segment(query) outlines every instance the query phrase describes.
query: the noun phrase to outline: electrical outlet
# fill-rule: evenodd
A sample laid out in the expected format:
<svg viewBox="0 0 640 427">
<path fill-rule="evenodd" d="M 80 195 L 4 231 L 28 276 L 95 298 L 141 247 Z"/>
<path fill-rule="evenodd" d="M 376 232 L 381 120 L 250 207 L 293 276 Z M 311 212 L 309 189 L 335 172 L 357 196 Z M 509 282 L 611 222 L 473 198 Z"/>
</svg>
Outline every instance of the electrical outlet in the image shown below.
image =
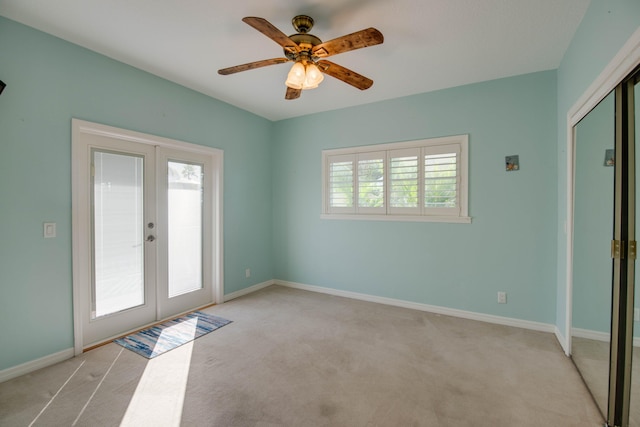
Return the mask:
<svg viewBox="0 0 640 427">
<path fill-rule="evenodd" d="M 640 321 L 640 308 L 634 308 L 634 321 Z"/>
<path fill-rule="evenodd" d="M 507 302 L 507 296 L 506 292 L 502 291 L 499 291 L 497 294 L 497 302 L 501 304 L 506 304 Z"/>
<path fill-rule="evenodd" d="M 251 272 L 250 268 L 246 268 L 245 272 L 245 276 L 246 278 L 250 278 L 251 276 Z"/>
</svg>

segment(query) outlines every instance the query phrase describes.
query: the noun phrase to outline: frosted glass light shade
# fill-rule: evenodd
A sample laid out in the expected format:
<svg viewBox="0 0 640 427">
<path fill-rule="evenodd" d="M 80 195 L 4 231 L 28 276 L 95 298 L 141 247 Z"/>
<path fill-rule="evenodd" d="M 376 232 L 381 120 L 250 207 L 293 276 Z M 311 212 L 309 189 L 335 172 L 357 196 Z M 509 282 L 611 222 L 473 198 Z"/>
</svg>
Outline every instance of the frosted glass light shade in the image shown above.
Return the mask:
<svg viewBox="0 0 640 427">
<path fill-rule="evenodd" d="M 292 67 L 287 77 L 285 84 L 289 87 L 293 89 L 302 89 L 305 81 L 305 69 L 304 65 L 300 62 L 296 62 Z"/>
<path fill-rule="evenodd" d="M 309 63 L 306 67 L 306 76 L 303 84 L 302 89 L 313 89 L 318 87 L 319 83 L 323 81 L 324 77 L 322 73 L 315 64 Z"/>
</svg>

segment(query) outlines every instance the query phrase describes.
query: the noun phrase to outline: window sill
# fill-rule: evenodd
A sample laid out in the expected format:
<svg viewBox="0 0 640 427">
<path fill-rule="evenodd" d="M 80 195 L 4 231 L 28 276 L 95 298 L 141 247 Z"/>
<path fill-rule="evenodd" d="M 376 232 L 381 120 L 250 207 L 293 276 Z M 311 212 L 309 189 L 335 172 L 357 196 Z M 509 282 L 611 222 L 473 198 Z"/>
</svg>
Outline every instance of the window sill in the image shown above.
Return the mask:
<svg viewBox="0 0 640 427">
<path fill-rule="evenodd" d="M 473 218 L 466 216 L 462 217 L 452 216 L 433 216 L 401 215 L 361 214 L 321 214 L 321 219 L 332 220 L 361 220 L 384 221 L 407 222 L 430 222 L 453 223 L 471 223 Z"/>
</svg>

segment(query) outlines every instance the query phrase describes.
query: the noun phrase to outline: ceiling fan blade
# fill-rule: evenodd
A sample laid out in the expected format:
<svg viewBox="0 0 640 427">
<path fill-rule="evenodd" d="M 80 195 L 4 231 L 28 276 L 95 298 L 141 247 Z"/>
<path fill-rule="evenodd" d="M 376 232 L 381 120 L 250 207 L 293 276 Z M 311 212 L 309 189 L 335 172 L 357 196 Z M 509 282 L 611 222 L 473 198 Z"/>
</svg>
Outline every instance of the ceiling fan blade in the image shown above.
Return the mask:
<svg viewBox="0 0 640 427">
<path fill-rule="evenodd" d="M 370 28 L 363 30 L 322 43 L 313 47 L 312 52 L 313 55 L 322 58 L 358 49 L 383 43 L 384 38 L 381 32 L 374 28 Z"/>
<path fill-rule="evenodd" d="M 286 100 L 291 100 L 299 98 L 301 94 L 302 90 L 300 89 L 295 89 L 288 87 L 287 88 L 287 89 L 285 97 Z"/>
<path fill-rule="evenodd" d="M 225 75 L 233 74 L 238 72 L 250 70 L 266 66 L 284 63 L 291 61 L 286 58 L 274 58 L 272 59 L 268 59 L 235 66 L 218 70 L 218 74 Z"/>
<path fill-rule="evenodd" d="M 320 70 L 325 73 L 357 88 L 363 90 L 370 88 L 373 84 L 373 80 L 372 80 L 353 71 L 332 62 L 326 60 L 322 60 L 317 63 Z"/>
<path fill-rule="evenodd" d="M 273 40 L 289 52 L 296 53 L 300 50 L 299 46 L 285 34 L 276 27 L 263 18 L 255 17 L 246 17 L 241 20 Z"/>
</svg>

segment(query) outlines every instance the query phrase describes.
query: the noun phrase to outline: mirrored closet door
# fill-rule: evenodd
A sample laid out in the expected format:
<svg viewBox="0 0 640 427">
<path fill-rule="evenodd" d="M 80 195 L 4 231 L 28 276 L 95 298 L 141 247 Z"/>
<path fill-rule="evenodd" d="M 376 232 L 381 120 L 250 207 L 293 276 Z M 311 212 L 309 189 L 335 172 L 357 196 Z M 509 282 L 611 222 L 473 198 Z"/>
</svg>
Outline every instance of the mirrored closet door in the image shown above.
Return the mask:
<svg viewBox="0 0 640 427">
<path fill-rule="evenodd" d="M 640 320 L 634 291 L 636 275 L 635 267 L 636 251 L 635 225 L 636 221 L 636 163 L 635 142 L 637 138 L 636 124 L 638 120 L 638 84 L 640 71 L 636 69 L 574 127 L 573 246 L 572 316 L 571 351 L 573 359 L 609 427 L 640 427 L 640 405 L 633 404 L 633 398 L 640 396 L 638 375 L 632 375 L 633 370 L 640 370 L 640 363 L 633 364 L 634 343 L 640 341 L 638 332 L 634 333 L 634 321 Z"/>
<path fill-rule="evenodd" d="M 615 160 L 615 96 L 613 91 L 574 127 L 575 150 L 574 171 L 574 222 L 573 285 L 572 358 L 589 388 L 604 417 L 607 413 L 611 317 L 612 271 L 613 265 L 609 246 L 613 236 Z"/>
</svg>

